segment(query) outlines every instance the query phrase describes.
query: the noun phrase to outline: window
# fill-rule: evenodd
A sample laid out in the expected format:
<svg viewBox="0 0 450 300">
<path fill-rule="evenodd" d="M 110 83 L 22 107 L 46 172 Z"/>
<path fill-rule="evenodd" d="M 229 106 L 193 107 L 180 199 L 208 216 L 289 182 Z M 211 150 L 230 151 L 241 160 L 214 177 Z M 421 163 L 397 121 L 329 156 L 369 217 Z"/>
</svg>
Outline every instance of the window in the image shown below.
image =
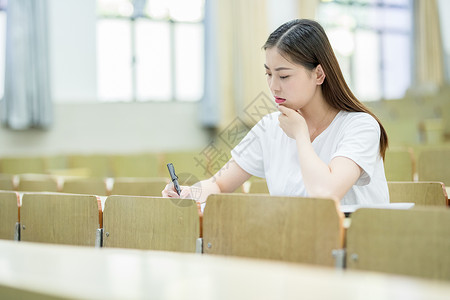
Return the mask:
<svg viewBox="0 0 450 300">
<path fill-rule="evenodd" d="M 357 97 L 363 101 L 401 98 L 411 83 L 412 77 L 412 51 L 413 47 L 412 40 L 413 28 L 411 0 L 322 0 L 318 12 L 318 20 L 326 30 L 347 82 Z"/>
<path fill-rule="evenodd" d="M 98 96 L 101 101 L 197 101 L 203 96 L 204 76 L 204 0 L 98 0 L 97 43 L 97 66 Z"/>
</svg>

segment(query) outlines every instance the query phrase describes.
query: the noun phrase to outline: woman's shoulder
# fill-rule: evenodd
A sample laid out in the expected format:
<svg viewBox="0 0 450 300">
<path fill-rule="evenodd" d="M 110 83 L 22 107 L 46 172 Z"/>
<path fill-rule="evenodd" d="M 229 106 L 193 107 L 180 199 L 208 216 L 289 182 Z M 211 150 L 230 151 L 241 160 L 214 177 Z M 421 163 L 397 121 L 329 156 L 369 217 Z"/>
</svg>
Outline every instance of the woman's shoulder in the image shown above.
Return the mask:
<svg viewBox="0 0 450 300">
<path fill-rule="evenodd" d="M 368 113 L 364 112 L 355 112 L 343 111 L 341 110 L 338 114 L 338 116 L 342 123 L 355 125 L 357 124 L 361 125 L 363 124 L 372 125 L 378 127 L 379 127 L 379 125 L 377 121 L 373 116 Z"/>
</svg>

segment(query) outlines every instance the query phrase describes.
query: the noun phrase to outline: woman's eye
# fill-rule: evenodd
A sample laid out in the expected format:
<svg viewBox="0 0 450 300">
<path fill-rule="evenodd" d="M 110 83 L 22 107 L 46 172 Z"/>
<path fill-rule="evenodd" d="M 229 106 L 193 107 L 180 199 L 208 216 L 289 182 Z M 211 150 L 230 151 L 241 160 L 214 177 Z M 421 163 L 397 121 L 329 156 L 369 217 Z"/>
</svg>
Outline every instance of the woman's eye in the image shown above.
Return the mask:
<svg viewBox="0 0 450 300">
<path fill-rule="evenodd" d="M 290 76 L 280 76 L 280 79 L 285 79 L 289 77 Z"/>
<path fill-rule="evenodd" d="M 273 75 L 269 73 L 265 73 L 265 75 L 270 77 L 271 76 Z"/>
</svg>

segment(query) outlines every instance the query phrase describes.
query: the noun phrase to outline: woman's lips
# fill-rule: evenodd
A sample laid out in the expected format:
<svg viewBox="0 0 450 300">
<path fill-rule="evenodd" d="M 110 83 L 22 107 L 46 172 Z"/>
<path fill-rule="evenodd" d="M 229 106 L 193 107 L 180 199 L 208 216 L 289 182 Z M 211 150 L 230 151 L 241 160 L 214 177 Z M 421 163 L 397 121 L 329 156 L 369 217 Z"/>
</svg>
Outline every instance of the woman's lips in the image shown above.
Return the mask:
<svg viewBox="0 0 450 300">
<path fill-rule="evenodd" d="M 278 97 L 275 97 L 275 102 L 278 104 L 280 104 L 286 101 L 286 99 Z"/>
</svg>

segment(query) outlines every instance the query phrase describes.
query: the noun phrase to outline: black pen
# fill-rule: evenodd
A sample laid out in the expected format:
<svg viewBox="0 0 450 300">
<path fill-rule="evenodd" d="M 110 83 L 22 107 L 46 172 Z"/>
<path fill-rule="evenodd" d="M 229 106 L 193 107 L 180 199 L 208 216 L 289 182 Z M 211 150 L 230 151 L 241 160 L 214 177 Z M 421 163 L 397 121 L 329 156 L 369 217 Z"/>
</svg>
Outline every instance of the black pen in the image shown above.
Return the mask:
<svg viewBox="0 0 450 300">
<path fill-rule="evenodd" d="M 167 165 L 170 175 L 172 181 L 176 190 L 177 194 L 180 195 L 181 191 L 178 181 L 178 178 L 176 174 L 175 173 L 174 167 L 172 163 L 167 164 Z"/>
</svg>

